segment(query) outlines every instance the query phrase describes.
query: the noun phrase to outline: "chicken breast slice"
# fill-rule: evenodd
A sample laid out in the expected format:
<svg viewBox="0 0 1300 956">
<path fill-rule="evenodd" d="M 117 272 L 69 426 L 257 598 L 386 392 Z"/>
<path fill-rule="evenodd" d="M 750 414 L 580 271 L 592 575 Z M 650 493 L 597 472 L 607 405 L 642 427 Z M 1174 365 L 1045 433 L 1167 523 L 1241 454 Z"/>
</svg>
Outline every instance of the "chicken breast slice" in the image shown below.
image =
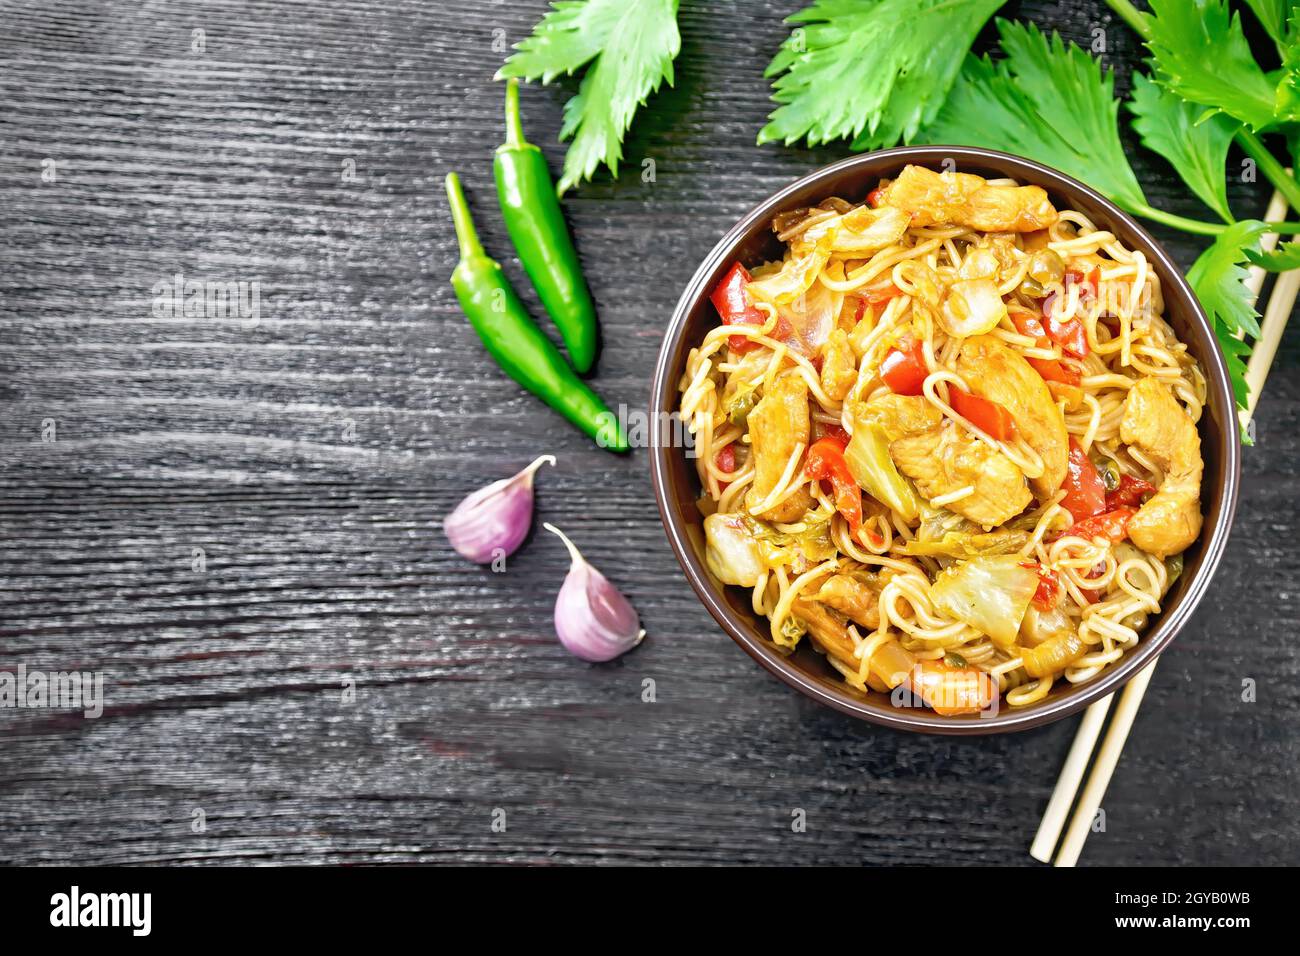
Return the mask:
<svg viewBox="0 0 1300 956">
<path fill-rule="evenodd" d="M 884 204 L 907 211 L 911 217 L 911 225 L 923 227 L 940 223 L 950 223 L 990 232 L 1032 232 L 1046 228 L 1057 221 L 1058 215 L 1044 189 L 1036 186 L 992 186 L 979 176 L 954 172 L 937 173 L 924 167 L 908 165 L 884 192 Z"/>
<path fill-rule="evenodd" d="M 973 484 L 975 492 L 944 507 L 981 525 L 997 525 L 1022 511 L 1032 498 L 1026 486 L 1023 473 L 1007 456 L 945 421 L 939 410 L 924 397 L 886 394 L 852 407 L 855 421 L 876 424 L 890 443 L 890 453 L 900 471 L 912 479 L 923 496 L 929 500 Z"/>
<path fill-rule="evenodd" d="M 1068 436 L 1063 415 L 1044 380 L 1019 353 L 991 335 L 970 337 L 963 345 L 956 363 L 956 370 L 967 383 L 974 394 L 1002 405 L 1012 415 L 1018 434 L 1043 459 L 1044 473 L 1029 482 L 1039 500 L 1047 500 L 1058 490 L 1066 475 L 1069 455 Z"/>
<path fill-rule="evenodd" d="M 854 643 L 840 614 L 817 601 L 797 598 L 792 607 L 792 613 L 806 624 L 810 638 L 817 648 L 852 672 L 857 671 L 861 662 L 856 656 Z M 916 664 L 915 657 L 891 639 L 877 648 L 869 664 L 868 684 L 875 690 L 884 691 L 896 686 L 909 678 Z"/>
<path fill-rule="evenodd" d="M 809 635 L 815 645 L 824 653 L 836 659 L 849 669 L 857 669 L 859 662 L 854 655 L 855 645 L 841 617 L 819 602 L 798 597 L 792 606 L 792 613 L 807 626 Z"/>
<path fill-rule="evenodd" d="M 746 496 L 746 506 L 751 510 L 759 506 L 780 481 L 796 446 L 800 444 L 807 446 L 810 432 L 810 420 L 807 384 L 799 374 L 787 374 L 775 380 L 747 418 L 756 476 Z M 790 497 L 757 515 L 766 520 L 783 523 L 794 522 L 811 507 L 812 499 L 806 487 L 802 487 Z"/>
<path fill-rule="evenodd" d="M 921 495 L 932 500 L 970 486 L 974 489 L 972 493 L 944 505 L 948 509 L 980 525 L 990 527 L 999 525 L 1022 512 L 1033 499 L 1022 472 L 1005 454 L 968 434 L 951 421 L 919 433 L 905 436 L 891 443 L 890 452 L 900 471 L 912 479 Z"/>
<path fill-rule="evenodd" d="M 831 399 L 841 401 L 847 396 L 857 378 L 856 357 L 849 340 L 847 332 L 842 329 L 834 329 L 823 347 L 823 363 L 821 371 L 821 383 L 824 390 Z"/>
<path fill-rule="evenodd" d="M 1161 559 L 1184 550 L 1199 536 L 1203 520 L 1200 510 L 1200 491 L 1204 465 L 1200 450 L 1200 436 L 1192 419 L 1173 396 L 1169 388 L 1156 378 L 1148 376 L 1137 382 L 1127 393 L 1120 428 L 1121 439 L 1141 452 L 1164 471 L 1165 477 L 1156 494 L 1128 522 L 1128 535 L 1136 546 Z"/>
<path fill-rule="evenodd" d="M 879 626 L 880 620 L 877 594 L 865 584 L 848 574 L 835 574 L 826 579 L 818 592 L 814 595 L 814 599 L 840 612 L 856 624 L 868 630 L 874 630 Z"/>
</svg>

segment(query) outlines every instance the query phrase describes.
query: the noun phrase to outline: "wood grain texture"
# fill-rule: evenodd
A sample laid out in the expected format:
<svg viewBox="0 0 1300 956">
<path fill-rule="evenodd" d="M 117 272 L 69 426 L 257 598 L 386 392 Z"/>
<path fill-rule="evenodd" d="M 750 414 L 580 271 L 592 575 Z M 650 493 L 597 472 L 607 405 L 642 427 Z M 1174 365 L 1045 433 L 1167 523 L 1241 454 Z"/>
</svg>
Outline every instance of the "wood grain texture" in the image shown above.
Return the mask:
<svg viewBox="0 0 1300 956">
<path fill-rule="evenodd" d="M 250 862 L 1028 863 L 1027 847 L 1073 733 L 1075 720 L 1009 738 L 939 740 L 877 730 L 813 705 L 772 680 L 716 629 L 683 579 L 660 530 L 642 449 L 623 459 L 602 452 L 507 380 L 486 361 L 447 284 L 455 253 L 440 180 L 452 168 L 464 177 L 485 243 L 536 306 L 496 214 L 489 157 L 500 137 L 499 42 L 523 38 L 546 4 L 411 0 L 226 0 L 0 3 L 0 531 L 0 668 L 102 670 L 110 706 L 98 721 L 55 711 L 0 711 L 0 863 Z M 1297 496 L 1299 331 L 1288 332 L 1259 410 L 1238 522 L 1223 566 L 1193 623 L 1165 656 L 1105 802 L 1107 830 L 1090 838 L 1084 864 L 1286 863 L 1300 858 Z M 593 384 L 613 403 L 643 408 L 664 323 L 695 265 L 733 221 L 777 187 L 847 151 L 753 146 L 770 104 L 763 73 L 797 1 L 682 2 L 678 81 L 639 114 L 617 182 L 604 171 L 565 200 L 600 313 L 606 346 Z M 553 638 L 550 607 L 568 561 L 558 540 L 536 534 L 500 575 L 465 564 L 448 549 L 438 522 L 464 494 L 544 452 L 560 457 L 539 479 L 539 515 L 565 529 L 638 606 L 650 638 L 621 662 L 588 667 L 567 656 Z M 173 277 L 260 284 L 259 320 L 153 317 L 153 285 Z M 1005 9 L 1089 42 L 1099 26 L 1123 90 L 1140 52 L 1132 34 L 1097 3 L 1013 3 Z M 554 139 L 571 82 L 523 91 L 526 128 L 558 171 L 563 153 Z M 1207 216 L 1165 164 L 1128 143 L 1152 205 Z M 1259 215 L 1270 189 L 1233 180 L 1233 209 Z M 1185 267 L 1200 242 L 1155 229 Z M 1258 681 L 1258 702 L 1241 701 L 1244 678 Z M 807 811 L 807 833 L 791 832 L 794 810 Z"/>
</svg>

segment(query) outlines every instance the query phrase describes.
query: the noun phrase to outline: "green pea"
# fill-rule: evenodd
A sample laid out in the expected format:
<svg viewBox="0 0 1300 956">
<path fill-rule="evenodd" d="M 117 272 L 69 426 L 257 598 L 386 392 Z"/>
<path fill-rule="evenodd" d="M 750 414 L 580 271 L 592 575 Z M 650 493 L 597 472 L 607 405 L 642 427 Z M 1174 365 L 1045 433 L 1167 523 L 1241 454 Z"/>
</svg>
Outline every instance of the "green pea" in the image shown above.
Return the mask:
<svg viewBox="0 0 1300 956">
<path fill-rule="evenodd" d="M 1046 295 L 1046 291 L 1038 281 L 1027 275 L 1022 281 L 1019 290 L 1022 294 L 1030 298 L 1037 299 L 1042 298 Z"/>
<path fill-rule="evenodd" d="M 749 391 L 736 397 L 731 404 L 728 415 L 729 421 L 734 425 L 741 426 L 745 424 L 750 413 L 758 402 L 754 391 Z"/>
<path fill-rule="evenodd" d="M 1179 553 L 1166 558 L 1164 562 L 1168 578 L 1167 585 L 1172 586 L 1175 581 L 1181 576 L 1184 566 L 1183 554 Z"/>
<path fill-rule="evenodd" d="M 1108 493 L 1117 491 L 1121 485 L 1122 475 L 1116 462 L 1112 459 L 1099 455 L 1094 462 L 1105 489 Z"/>
<path fill-rule="evenodd" d="M 1146 626 L 1148 619 L 1147 613 L 1142 611 L 1137 611 L 1127 615 L 1121 619 L 1121 624 L 1134 630 L 1140 633 Z"/>
</svg>

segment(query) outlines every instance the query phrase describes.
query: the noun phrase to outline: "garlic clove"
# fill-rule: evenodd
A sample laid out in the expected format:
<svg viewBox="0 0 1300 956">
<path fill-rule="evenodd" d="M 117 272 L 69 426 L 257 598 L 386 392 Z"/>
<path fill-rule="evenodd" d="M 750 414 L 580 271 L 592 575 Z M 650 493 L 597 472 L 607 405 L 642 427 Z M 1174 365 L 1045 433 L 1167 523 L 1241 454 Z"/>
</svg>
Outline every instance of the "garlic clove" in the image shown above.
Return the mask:
<svg viewBox="0 0 1300 956">
<path fill-rule="evenodd" d="M 493 483 L 470 494 L 443 520 L 444 533 L 456 551 L 471 561 L 482 564 L 510 555 L 520 546 L 530 530 L 534 504 L 533 482 L 535 473 L 542 464 L 555 465 L 556 459 L 550 455 L 542 455 L 514 476 Z"/>
<path fill-rule="evenodd" d="M 565 544 L 571 556 L 571 566 L 557 597 L 554 618 L 557 635 L 562 645 L 574 655 L 588 662 L 604 662 L 614 659 L 639 644 L 645 635 L 636 611 L 616 587 L 585 559 L 570 539 L 555 526 L 545 522 L 542 527 L 558 536 Z"/>
</svg>

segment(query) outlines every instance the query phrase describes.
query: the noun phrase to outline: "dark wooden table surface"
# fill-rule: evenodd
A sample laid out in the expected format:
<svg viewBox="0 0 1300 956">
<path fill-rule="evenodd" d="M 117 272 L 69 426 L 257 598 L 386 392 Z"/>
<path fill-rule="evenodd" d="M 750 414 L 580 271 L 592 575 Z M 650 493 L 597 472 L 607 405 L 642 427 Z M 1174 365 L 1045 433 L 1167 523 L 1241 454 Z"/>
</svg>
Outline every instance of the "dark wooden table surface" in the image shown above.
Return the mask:
<svg viewBox="0 0 1300 956">
<path fill-rule="evenodd" d="M 0 862 L 1022 863 L 1077 721 L 1014 736 L 964 740 L 915 737 L 873 728 L 808 703 L 762 672 L 712 624 L 678 571 L 650 496 L 645 449 L 621 459 L 598 450 L 487 362 L 447 284 L 455 253 L 441 182 L 448 169 L 461 171 L 487 245 L 534 304 L 496 214 L 489 159 L 501 136 L 500 42 L 524 37 L 545 4 L 415 0 L 0 1 L 0 668 L 102 671 L 109 705 L 99 720 L 51 710 L 0 710 Z M 1164 657 L 1104 804 L 1107 830 L 1089 839 L 1084 864 L 1285 863 L 1300 857 L 1297 436 L 1300 327 L 1286 336 L 1258 414 L 1258 444 L 1245 453 L 1245 488 L 1227 558 L 1194 621 Z M 565 200 L 602 318 L 606 346 L 594 384 L 611 402 L 644 407 L 650 368 L 676 296 L 708 248 L 752 203 L 846 150 L 754 147 L 770 92 L 761 75 L 800 0 L 682 2 L 678 81 L 639 115 L 617 183 L 604 172 Z M 539 477 L 539 517 L 562 526 L 637 605 L 650 636 L 639 650 L 612 665 L 588 666 L 568 656 L 553 639 L 552 600 L 568 564 L 559 540 L 538 533 L 499 575 L 467 564 L 448 549 L 439 520 L 464 494 L 548 451 L 560 461 Z M 155 283 L 185 278 L 261 284 L 258 320 L 154 316 Z M 1100 27 L 1123 90 L 1140 53 L 1133 34 L 1096 3 L 1024 3 L 1005 8 L 1090 43 Z M 556 135 L 568 86 L 524 90 L 525 123 L 559 170 Z M 1184 214 L 1205 215 L 1163 162 L 1129 145 L 1152 203 Z M 1233 181 L 1230 196 L 1239 214 L 1261 214 L 1269 186 Z M 1185 266 L 1200 244 L 1157 230 Z M 1257 701 L 1242 701 L 1243 680 L 1257 681 Z M 796 809 L 806 811 L 807 832 L 791 832 Z"/>
</svg>

